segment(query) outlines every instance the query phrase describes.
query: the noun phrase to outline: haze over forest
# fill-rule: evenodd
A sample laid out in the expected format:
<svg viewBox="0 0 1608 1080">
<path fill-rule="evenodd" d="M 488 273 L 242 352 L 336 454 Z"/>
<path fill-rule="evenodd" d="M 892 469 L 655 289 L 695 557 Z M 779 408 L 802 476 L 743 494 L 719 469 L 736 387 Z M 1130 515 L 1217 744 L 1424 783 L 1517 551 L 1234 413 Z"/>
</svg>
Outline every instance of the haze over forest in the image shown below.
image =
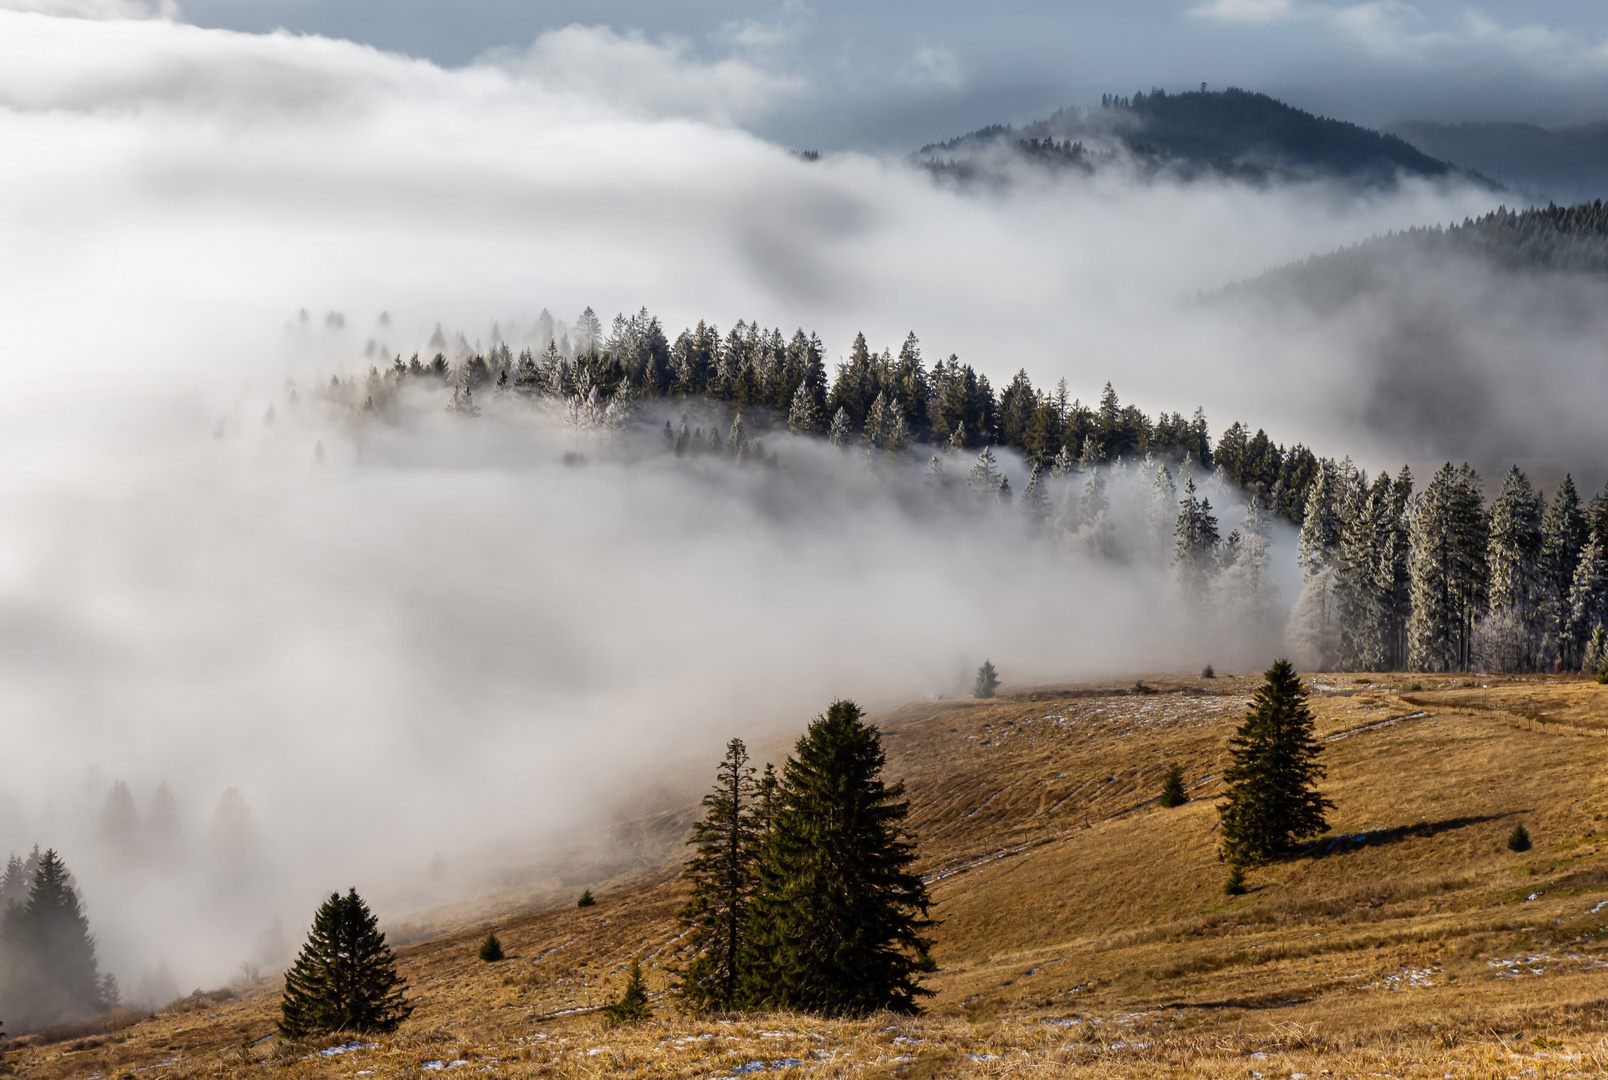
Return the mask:
<svg viewBox="0 0 1608 1080">
<path fill-rule="evenodd" d="M 577 859 L 617 868 L 648 856 L 612 829 L 682 763 L 711 761 L 734 731 L 756 743 L 790 731 L 837 694 L 874 705 L 963 692 L 985 657 L 1013 684 L 1159 670 L 1259 670 L 1290 646 L 1290 616 L 1310 584 L 1296 555 L 1307 487 L 1328 461 L 1353 487 L 1410 466 L 1420 492 L 1444 461 L 1479 470 L 1487 500 L 1515 465 L 1551 500 L 1568 473 L 1586 505 L 1608 480 L 1608 307 L 1600 204 L 1568 218 L 1517 215 L 1549 181 L 1581 203 L 1604 197 L 1578 168 L 1513 183 L 1391 121 L 1601 121 L 1563 103 L 1600 85 L 1597 55 L 1496 22 L 1480 33 L 1426 5 L 1427 29 L 1369 38 L 1368 64 L 1392 66 L 1417 116 L 1291 81 L 1221 44 L 1205 89 L 1169 55 L 1091 76 L 1069 59 L 1047 98 L 986 90 L 988 64 L 936 43 L 893 52 L 846 106 L 791 50 L 854 20 L 836 9 L 699 28 L 559 21 L 436 59 L 368 46 L 395 26 L 335 35 L 331 5 L 285 5 L 292 32 L 219 28 L 219 4 L 156 10 L 130 0 L 0 0 L 0 322 L 9 359 L 0 404 L 0 728 L 11 769 L 0 791 L 0 855 L 59 850 L 125 1000 L 146 1002 L 284 962 L 316 898 L 350 884 L 398 916 L 560 877 Z M 1515 71 L 1566 53 L 1573 67 L 1535 89 L 1529 114 L 1451 115 L 1424 86 L 1436 66 L 1469 74 L 1492 49 Z M 1210 500 L 1221 532 L 1265 543 L 1254 584 L 1227 558 L 1212 603 L 1181 589 L 1174 532 L 1186 483 Z M 1325 22 L 1331 9 L 1213 2 L 1178 17 L 1215 35 L 1272 32 L 1248 8 Z M 1283 455 L 1262 486 L 1218 466 L 1234 424 Z M 925 380 L 897 418 L 887 409 L 910 347 Z M 622 343 L 645 349 L 612 415 Z M 810 364 L 812 421 L 789 424 Z M 1037 471 L 1043 521 L 1019 511 Z M 998 471 L 968 483 L 986 446 Z"/>
</svg>

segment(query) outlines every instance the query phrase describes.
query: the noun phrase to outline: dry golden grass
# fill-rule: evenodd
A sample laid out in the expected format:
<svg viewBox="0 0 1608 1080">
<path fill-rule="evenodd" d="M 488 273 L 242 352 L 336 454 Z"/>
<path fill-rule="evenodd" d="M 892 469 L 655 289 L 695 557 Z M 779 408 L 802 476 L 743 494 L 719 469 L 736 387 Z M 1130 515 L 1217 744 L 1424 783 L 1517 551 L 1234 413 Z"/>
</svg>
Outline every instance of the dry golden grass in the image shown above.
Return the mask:
<svg viewBox="0 0 1608 1080">
<path fill-rule="evenodd" d="M 733 1076 L 739 1069 L 785 1077 L 1003 1075 L 1242 1077 L 1346 1076 L 1517 1077 L 1608 1075 L 1608 858 L 1601 851 L 1604 790 L 1608 689 L 1580 679 L 1458 679 L 1320 675 L 1311 702 L 1326 735 L 1333 831 L 1301 856 L 1250 873 L 1248 896 L 1226 897 L 1212 826 L 1226 742 L 1258 680 L 1246 676 L 1045 689 L 993 701 L 916 703 L 882 717 L 891 772 L 906 779 L 939 924 L 929 1015 L 832 1022 L 803 1017 L 681 1018 L 662 994 L 658 1019 L 632 1029 L 605 1029 L 591 1008 L 618 991 L 631 960 L 641 960 L 659 990 L 676 947 L 674 866 L 598 892 L 598 907 L 527 912 L 496 923 L 509 958 L 487 965 L 474 955 L 487 924 L 471 923 L 398 950 L 418 1008 L 402 1030 L 367 1047 L 318 1056 L 341 1042 L 287 1047 L 272 1035 L 278 989 L 272 982 L 191 999 L 125 1026 L 49 1044 L 12 1046 L 7 1066 L 28 1077 L 422 1076 L 427 1063 L 498 1076 Z M 1194 801 L 1169 811 L 1153 801 L 1172 762 L 1183 764 Z M 1534 850 L 1511 854 L 1503 841 L 1520 819 L 1533 834 Z"/>
</svg>

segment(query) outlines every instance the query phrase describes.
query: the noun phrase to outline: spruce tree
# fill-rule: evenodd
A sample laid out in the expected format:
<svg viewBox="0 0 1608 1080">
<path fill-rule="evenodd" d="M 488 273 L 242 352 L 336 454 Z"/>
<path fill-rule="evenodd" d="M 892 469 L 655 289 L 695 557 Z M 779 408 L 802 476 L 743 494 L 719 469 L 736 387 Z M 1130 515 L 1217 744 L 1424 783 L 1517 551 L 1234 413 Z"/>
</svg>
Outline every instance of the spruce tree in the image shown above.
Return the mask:
<svg viewBox="0 0 1608 1080">
<path fill-rule="evenodd" d="M 1324 811 L 1334 804 L 1316 790 L 1315 783 L 1324 776 L 1313 721 L 1299 677 L 1287 660 L 1279 660 L 1265 674 L 1265 682 L 1257 692 L 1245 720 L 1230 741 L 1232 763 L 1223 776 L 1228 787 L 1219 808 L 1226 855 L 1233 864 L 1257 864 L 1286 853 L 1297 843 L 1326 829 Z"/>
<path fill-rule="evenodd" d="M 411 1014 L 413 1006 L 405 1000 L 406 985 L 396 971 L 394 956 L 367 905 L 352 888 L 345 898 L 334 892 L 317 911 L 307 940 L 285 979 L 278 1030 L 286 1039 L 297 1040 L 335 1032 L 392 1032 Z"/>
<path fill-rule="evenodd" d="M 1569 598 L 1569 609 L 1564 638 L 1568 645 L 1568 656 L 1580 657 L 1596 627 L 1608 625 L 1608 543 L 1594 535 L 1583 550 L 1575 572 Z"/>
<path fill-rule="evenodd" d="M 801 381 L 792 397 L 788 418 L 788 430 L 794 436 L 817 435 L 821 433 L 824 427 L 820 405 L 817 399 L 817 389 L 806 381 Z"/>
<path fill-rule="evenodd" d="M 1567 629 L 1574 575 L 1582 553 L 1591 533 L 1571 477 L 1567 473 L 1553 495 L 1542 521 L 1541 575 L 1544 611 L 1542 617 L 1548 653 L 1572 667 L 1577 655 L 1569 649 Z"/>
<path fill-rule="evenodd" d="M 640 1022 L 652 1018 L 645 979 L 639 962 L 632 963 L 626 988 L 619 1000 L 611 1000 L 603 1009 L 606 1022 L 611 1025 Z"/>
<path fill-rule="evenodd" d="M 686 947 L 695 954 L 682 976 L 677 991 L 691 1011 L 729 1011 L 738 1004 L 743 947 L 748 927 L 748 907 L 753 889 L 759 837 L 756 807 L 757 786 L 743 741 L 735 738 L 729 741 L 726 756 L 717 768 L 717 785 L 702 800 L 706 812 L 687 842 L 698 849 L 681 876 L 693 886 L 691 895 L 677 917 L 686 934 Z"/>
<path fill-rule="evenodd" d="M 1041 468 L 1036 463 L 1032 469 L 1027 486 L 1025 487 L 1019 504 L 1019 508 L 1029 523 L 1036 528 L 1042 526 L 1048 515 L 1049 510 L 1048 501 L 1041 478 Z"/>
<path fill-rule="evenodd" d="M 1457 606 L 1458 555 L 1453 521 L 1456 473 L 1448 461 L 1432 477 L 1413 516 L 1411 526 L 1411 613 L 1408 624 L 1409 666 L 1418 671 L 1450 671 L 1458 667 L 1458 632 L 1460 624 Z"/>
<path fill-rule="evenodd" d="M 26 903 L 8 908 L 5 918 L 6 943 L 12 951 L 12 991 L 28 1007 L 27 1021 L 36 1027 L 78 1018 L 109 1008 L 103 996 L 103 984 L 97 969 L 94 939 L 89 930 L 71 874 L 54 848 L 39 856 L 32 873 Z"/>
<path fill-rule="evenodd" d="M 853 436 L 853 429 L 852 422 L 846 409 L 841 407 L 835 413 L 831 423 L 828 438 L 830 445 L 840 448 L 847 448 L 851 443 Z"/>
<path fill-rule="evenodd" d="M 480 960 L 487 962 L 498 962 L 506 957 L 502 946 L 494 931 L 490 931 L 479 947 L 478 954 Z"/>
<path fill-rule="evenodd" d="M 1186 481 L 1174 530 L 1175 539 L 1174 562 L 1179 580 L 1187 595 L 1199 599 L 1203 597 L 1215 568 L 1214 560 L 1220 539 L 1217 520 L 1212 513 L 1209 500 L 1197 500 L 1195 482 L 1192 477 Z"/>
<path fill-rule="evenodd" d="M 1172 808 L 1182 805 L 1188 801 L 1184 788 L 1184 775 L 1182 766 L 1175 764 L 1170 767 L 1165 776 L 1159 801 L 1161 806 L 1167 808 Z"/>
<path fill-rule="evenodd" d="M 1000 682 L 995 666 L 987 659 L 978 669 L 974 683 L 973 696 L 977 699 L 990 699 L 994 697 Z"/>
<path fill-rule="evenodd" d="M 916 976 L 929 943 L 923 936 L 929 902 L 923 879 L 913 871 L 914 845 L 902 829 L 908 810 L 901 783 L 888 785 L 880 778 L 885 759 L 877 730 L 863 721 L 862 711 L 851 701 L 837 701 L 809 727 L 783 769 L 772 825 L 765 839 L 744 967 L 744 1003 L 757 1007 L 794 1009 L 828 1015 L 861 1015 L 881 1009 L 917 1012 L 917 997 L 931 992 L 920 986 Z"/>
</svg>

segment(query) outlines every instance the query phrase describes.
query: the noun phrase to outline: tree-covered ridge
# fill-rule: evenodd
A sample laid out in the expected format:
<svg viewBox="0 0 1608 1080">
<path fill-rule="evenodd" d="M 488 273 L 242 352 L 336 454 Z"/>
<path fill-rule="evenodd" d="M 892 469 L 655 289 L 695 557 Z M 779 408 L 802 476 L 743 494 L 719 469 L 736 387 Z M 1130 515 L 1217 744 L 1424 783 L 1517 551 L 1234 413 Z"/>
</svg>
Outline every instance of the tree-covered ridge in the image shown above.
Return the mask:
<svg viewBox="0 0 1608 1080">
<path fill-rule="evenodd" d="M 1224 290 L 1228 294 L 1246 291 L 1285 291 L 1323 305 L 1337 304 L 1361 292 L 1382 286 L 1404 257 L 1439 259 L 1474 258 L 1503 270 L 1598 274 L 1608 273 L 1608 208 L 1599 200 L 1567 207 L 1549 206 L 1517 210 L 1501 207 L 1485 215 L 1445 227 L 1427 226 L 1376 237 L 1352 246 L 1283 266 Z"/>
<path fill-rule="evenodd" d="M 1347 122 L 1314 115 L 1263 94 L 1232 87 L 1222 91 L 1191 91 L 1171 95 L 1160 89 L 1126 98 L 1105 97 L 1101 108 L 1125 110 L 1142 122 L 1125 137 L 1130 146 L 1148 146 L 1169 155 L 1193 161 L 1238 160 L 1308 168 L 1348 177 L 1365 176 L 1387 179 L 1398 171 L 1417 176 L 1438 177 L 1449 175 L 1452 167 L 1421 152 L 1396 136 L 1387 135 Z"/>
<path fill-rule="evenodd" d="M 1092 406 L 1071 398 L 1063 379 L 1052 392 L 1036 387 L 1023 369 L 997 394 L 987 377 L 953 355 L 928 367 L 914 332 L 898 349 L 873 352 L 862 333 L 829 377 L 825 346 L 817 335 L 798 329 L 791 336 L 741 320 L 724 335 L 711 322 L 700 322 L 669 340 L 659 320 L 644 309 L 632 316 L 617 315 L 607 336 L 589 307 L 572 332 L 559 333 L 517 353 L 501 342 L 483 353 L 465 349 L 455 362 L 440 351 L 430 360 L 396 358 L 385 371 L 372 366 L 364 382 L 332 382 L 331 393 L 368 411 L 384 411 L 401 387 L 421 380 L 452 388 L 454 409 L 476 411 L 475 395 L 505 393 L 563 403 L 568 421 L 579 427 L 618 427 L 645 402 L 659 401 L 680 412 L 691 402 L 718 407 L 728 415 L 722 430 L 670 432 L 704 450 L 717 438 L 734 452 L 727 424 L 740 421 L 744 440 L 757 440 L 774 431 L 826 436 L 837 444 L 860 443 L 891 454 L 919 445 L 959 450 L 1004 445 L 1043 468 L 1060 459 L 1067 468 L 1146 457 L 1210 469 L 1214 457 L 1205 413 L 1162 412 L 1154 418 L 1133 404 L 1123 404 L 1109 383 Z M 1311 453 L 1298 446 L 1289 452 L 1304 461 Z"/>
<path fill-rule="evenodd" d="M 1400 138 L 1301 110 L 1261 93 L 1232 88 L 1221 91 L 1200 90 L 1174 94 L 1159 89 L 1128 96 L 1104 95 L 1099 108 L 1086 112 L 1070 107 L 1026 126 L 991 125 L 950 140 L 921 147 L 916 156 L 938 175 L 968 181 L 994 175 L 976 156 L 1002 147 L 1033 164 L 1092 172 L 1122 159 L 1151 174 L 1164 170 L 1185 180 L 1204 175 L 1253 182 L 1282 178 L 1330 177 L 1370 186 L 1394 183 L 1400 175 L 1437 179 L 1463 172 L 1418 150 Z"/>
</svg>

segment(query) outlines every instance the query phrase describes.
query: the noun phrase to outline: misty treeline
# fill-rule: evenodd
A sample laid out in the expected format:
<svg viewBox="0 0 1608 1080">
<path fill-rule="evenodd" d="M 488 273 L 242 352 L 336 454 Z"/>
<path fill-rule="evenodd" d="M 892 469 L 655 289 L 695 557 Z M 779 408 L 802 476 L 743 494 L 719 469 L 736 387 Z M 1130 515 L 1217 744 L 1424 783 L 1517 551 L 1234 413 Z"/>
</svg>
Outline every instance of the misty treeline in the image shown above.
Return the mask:
<svg viewBox="0 0 1608 1080">
<path fill-rule="evenodd" d="M 908 810 L 901 783 L 887 784 L 880 778 L 885 760 L 878 731 L 852 701 L 836 701 L 807 728 L 779 775 L 770 765 L 758 776 L 740 739 L 731 740 L 689 844 L 697 848 L 682 877 L 691 884 L 691 896 L 679 914 L 686 961 L 676 987 L 683 1007 L 693 1012 L 762 1009 L 800 1010 L 830 1015 L 863 1014 L 883 1009 L 916 1012 L 918 997 L 932 993 L 919 985 L 919 973 L 932 968 L 926 937 L 928 898 L 922 878 L 912 870 L 916 845 L 903 829 Z"/>
<path fill-rule="evenodd" d="M 503 341 L 482 354 L 459 337 L 453 352 L 371 368 L 365 380 L 332 378 L 327 395 L 367 415 L 390 416 L 410 384 L 450 391 L 449 412 L 478 415 L 477 391 L 497 402 L 550 402 L 577 431 L 642 434 L 663 417 L 659 450 L 680 457 L 717 455 L 740 464 L 778 464 L 766 436 L 818 439 L 876 462 L 925 462 L 927 496 L 969 512 L 1012 515 L 1028 529 L 1085 556 L 1170 567 L 1184 600 L 1227 625 L 1254 629 L 1267 623 L 1276 607 L 1270 556 L 1277 519 L 1300 529 L 1296 554 L 1304 582 L 1284 632 L 1297 661 L 1311 669 L 1450 671 L 1479 667 L 1508 671 L 1598 669 L 1590 641 L 1605 620 L 1600 559 L 1608 492 L 1585 507 L 1569 478 L 1548 501 L 1515 466 L 1488 507 L 1478 475 L 1446 464 L 1420 492 L 1408 470 L 1371 479 L 1348 459 L 1320 458 L 1304 445 L 1284 446 L 1236 421 L 1213 444 L 1203 409 L 1149 416 L 1106 385 L 1093 406 L 1070 398 L 1065 382 L 1045 392 L 1020 370 L 1001 391 L 955 355 L 928 368 L 913 332 L 895 352 L 873 352 L 861 334 L 829 380 L 820 338 L 740 322 L 724 335 L 705 322 L 670 341 L 649 312 L 616 316 L 607 335 L 590 307 L 570 329 L 544 313 L 536 328 L 539 346 L 516 353 Z M 1029 471 L 1021 492 L 1013 491 L 995 447 L 1018 453 Z M 1243 517 L 1225 528 L 1212 502 L 1243 504 Z M 707 428 L 688 417 L 711 417 Z"/>
<path fill-rule="evenodd" d="M 121 1001 L 116 977 L 99 973 L 94 942 L 76 882 L 56 851 L 34 849 L 25 859 L 12 854 L 0 880 L 0 1011 L 15 1032 L 78 1018 L 116 1006 Z"/>
<path fill-rule="evenodd" d="M 1475 258 L 1502 270 L 1595 274 L 1608 273 L 1608 210 L 1600 200 L 1567 207 L 1549 206 L 1517 210 L 1503 206 L 1487 214 L 1448 226 L 1413 227 L 1282 267 L 1225 290 L 1229 294 L 1239 290 L 1275 288 L 1287 290 L 1321 306 L 1338 304 L 1353 295 L 1378 289 L 1395 263 L 1410 255 L 1442 259 Z"/>
<path fill-rule="evenodd" d="M 1567 474 L 1549 500 L 1516 465 L 1503 476 L 1497 495 L 1487 503 L 1480 476 L 1468 466 L 1442 465 L 1419 493 L 1407 468 L 1394 478 L 1382 473 L 1370 481 L 1365 471 L 1324 460 L 1311 486 L 1296 549 L 1305 583 L 1289 620 L 1288 638 L 1302 665 L 1311 669 L 1450 671 L 1477 669 L 1509 672 L 1605 670 L 1604 631 L 1608 612 L 1608 491 L 1585 507 Z"/>
<path fill-rule="evenodd" d="M 128 783 L 115 779 L 85 811 L 77 830 L 52 829 L 71 833 L 94 872 L 99 903 L 114 904 L 147 881 L 166 880 L 205 900 L 229 917 L 267 922 L 242 970 L 251 976 L 287 961 L 291 949 L 277 918 L 269 922 L 256 901 L 265 877 L 260 839 L 251 811 L 239 789 L 229 788 L 220 797 L 209 819 L 189 822 L 167 782 L 159 783 L 143 806 Z M 41 852 L 37 844 L 28 856 L 11 855 L 0 883 L 0 904 L 4 920 L 0 943 L 6 962 L 0 965 L 0 1013 L 11 1032 L 82 1018 L 122 1002 L 141 1007 L 158 1008 L 181 996 L 179 986 L 164 957 L 152 956 L 121 989 L 114 974 L 95 975 L 97 963 L 82 890 L 54 851 Z"/>
</svg>

